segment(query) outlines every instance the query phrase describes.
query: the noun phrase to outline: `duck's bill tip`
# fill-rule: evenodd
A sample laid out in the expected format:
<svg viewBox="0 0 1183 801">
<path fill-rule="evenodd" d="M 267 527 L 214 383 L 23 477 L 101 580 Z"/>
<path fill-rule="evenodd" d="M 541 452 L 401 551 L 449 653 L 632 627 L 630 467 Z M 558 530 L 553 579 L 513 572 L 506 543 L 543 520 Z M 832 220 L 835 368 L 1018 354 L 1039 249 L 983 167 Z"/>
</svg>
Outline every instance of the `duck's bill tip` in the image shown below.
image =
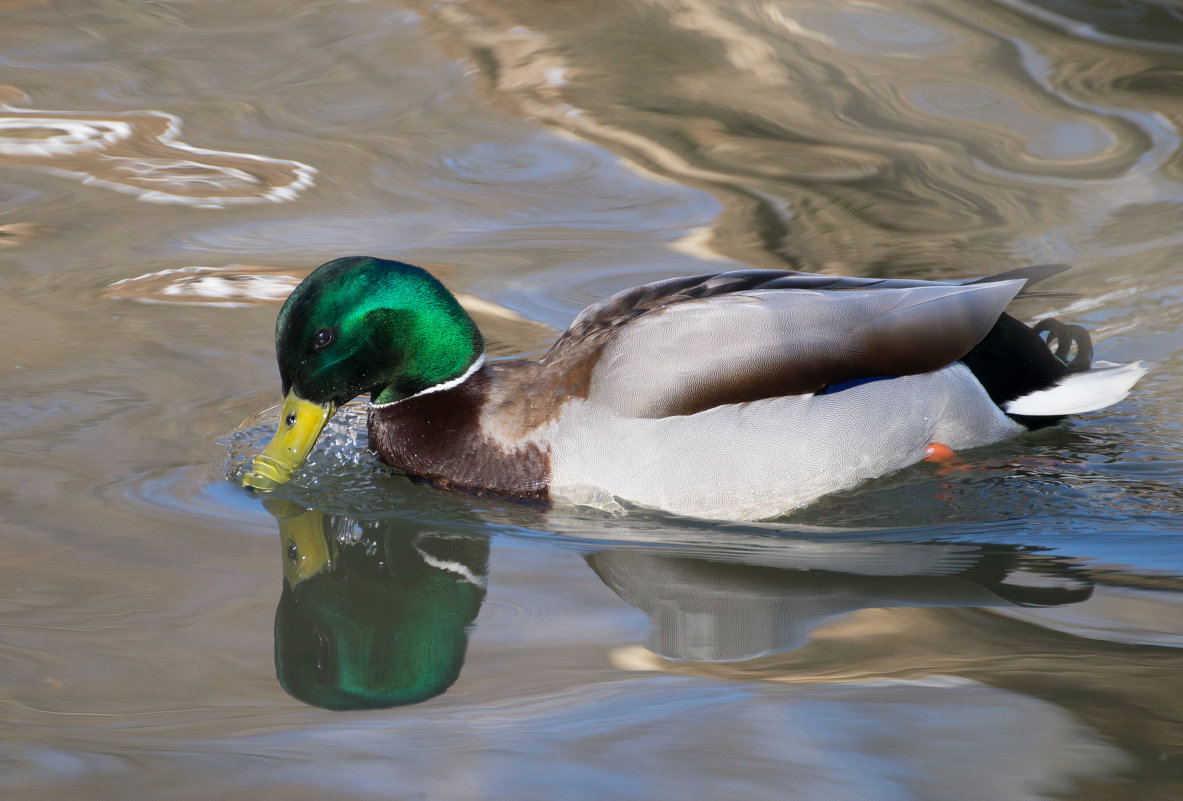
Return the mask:
<svg viewBox="0 0 1183 801">
<path fill-rule="evenodd" d="M 264 454 L 255 457 L 250 471 L 243 476 L 242 481 L 243 487 L 254 492 L 264 493 L 269 492 L 291 479 L 294 471 L 283 463 Z"/>
</svg>

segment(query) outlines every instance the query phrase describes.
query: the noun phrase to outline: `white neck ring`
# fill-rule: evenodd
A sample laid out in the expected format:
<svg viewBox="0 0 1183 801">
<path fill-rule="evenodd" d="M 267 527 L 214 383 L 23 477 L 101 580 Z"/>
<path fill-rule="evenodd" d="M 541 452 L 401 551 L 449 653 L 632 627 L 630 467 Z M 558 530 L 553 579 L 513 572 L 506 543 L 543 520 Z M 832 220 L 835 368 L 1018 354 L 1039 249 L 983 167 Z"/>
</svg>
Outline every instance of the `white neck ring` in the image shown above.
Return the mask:
<svg viewBox="0 0 1183 801">
<path fill-rule="evenodd" d="M 375 409 L 387 408 L 414 398 L 433 393 L 447 390 L 458 386 L 466 381 L 486 363 L 486 353 L 483 351 L 472 363 L 463 374 L 454 378 L 429 387 L 415 394 L 399 400 L 381 404 L 370 403 L 370 408 Z"/>
</svg>

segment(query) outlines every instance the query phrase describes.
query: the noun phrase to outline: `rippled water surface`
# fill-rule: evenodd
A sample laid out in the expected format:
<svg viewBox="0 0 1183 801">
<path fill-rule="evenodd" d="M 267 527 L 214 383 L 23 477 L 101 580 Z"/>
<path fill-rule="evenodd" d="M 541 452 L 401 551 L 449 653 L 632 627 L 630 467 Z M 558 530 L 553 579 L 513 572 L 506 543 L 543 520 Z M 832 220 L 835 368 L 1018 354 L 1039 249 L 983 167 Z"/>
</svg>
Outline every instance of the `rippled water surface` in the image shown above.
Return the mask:
<svg viewBox="0 0 1183 801">
<path fill-rule="evenodd" d="M 1162 799 L 1183 797 L 1183 452 L 1178 399 L 1183 393 L 1183 16 L 1173 2 L 693 0 L 537 3 L 518 0 L 141 2 L 0 1 L 0 398 L 0 795 L 4 798 L 440 798 Z M 1146 361 L 1152 370 L 1127 402 L 1048 431 L 964 454 L 958 467 L 917 465 L 763 525 L 720 525 L 653 514 L 538 508 L 444 492 L 383 471 L 364 450 L 363 409 L 345 409 L 299 479 L 263 503 L 232 480 L 275 427 L 278 388 L 270 335 L 279 301 L 319 262 L 357 252 L 425 265 L 458 294 L 486 332 L 494 355 L 537 354 L 588 302 L 638 282 L 747 264 L 880 276 L 975 277 L 1032 262 L 1071 262 L 1054 296 L 1023 299 L 1014 308 L 1026 320 L 1054 314 L 1089 327 L 1101 359 Z M 351 711 L 340 685 L 371 687 L 395 708 Z"/>
</svg>

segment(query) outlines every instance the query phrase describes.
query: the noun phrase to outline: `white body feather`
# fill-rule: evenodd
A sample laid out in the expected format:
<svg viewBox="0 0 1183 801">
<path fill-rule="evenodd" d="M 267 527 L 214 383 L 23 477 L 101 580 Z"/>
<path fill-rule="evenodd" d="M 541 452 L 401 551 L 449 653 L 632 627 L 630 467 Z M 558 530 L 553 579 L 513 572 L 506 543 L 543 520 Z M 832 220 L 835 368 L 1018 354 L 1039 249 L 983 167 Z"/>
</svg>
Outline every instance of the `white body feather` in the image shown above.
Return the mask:
<svg viewBox="0 0 1183 801">
<path fill-rule="evenodd" d="M 932 373 L 875 381 L 831 394 L 790 396 L 717 407 L 691 415 L 649 419 L 623 416 L 595 402 L 576 400 L 568 403 L 551 431 L 551 497 L 557 501 L 612 508 L 619 499 L 680 514 L 720 519 L 767 519 L 869 478 L 889 473 L 923 459 L 926 444 L 937 441 L 957 450 L 996 442 L 1026 431 L 994 405 L 968 368 L 958 362 Z"/>
</svg>

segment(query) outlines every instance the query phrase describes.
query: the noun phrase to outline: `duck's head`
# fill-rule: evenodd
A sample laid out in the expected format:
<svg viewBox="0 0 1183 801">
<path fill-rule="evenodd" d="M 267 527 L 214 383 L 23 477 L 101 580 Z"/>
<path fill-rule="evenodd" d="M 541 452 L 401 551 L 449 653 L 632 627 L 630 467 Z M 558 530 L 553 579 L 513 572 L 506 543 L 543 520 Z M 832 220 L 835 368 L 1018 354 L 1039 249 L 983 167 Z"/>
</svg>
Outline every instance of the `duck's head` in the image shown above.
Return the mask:
<svg viewBox="0 0 1183 801">
<path fill-rule="evenodd" d="M 394 403 L 457 380 L 476 367 L 484 354 L 484 342 L 474 322 L 445 287 L 425 270 L 400 262 L 368 257 L 350 257 L 333 260 L 317 268 L 292 293 L 281 308 L 276 325 L 276 351 L 284 398 L 277 433 L 243 480 L 244 486 L 265 491 L 287 481 L 304 462 L 322 430 L 339 406 L 367 392 L 376 404 Z"/>
</svg>

